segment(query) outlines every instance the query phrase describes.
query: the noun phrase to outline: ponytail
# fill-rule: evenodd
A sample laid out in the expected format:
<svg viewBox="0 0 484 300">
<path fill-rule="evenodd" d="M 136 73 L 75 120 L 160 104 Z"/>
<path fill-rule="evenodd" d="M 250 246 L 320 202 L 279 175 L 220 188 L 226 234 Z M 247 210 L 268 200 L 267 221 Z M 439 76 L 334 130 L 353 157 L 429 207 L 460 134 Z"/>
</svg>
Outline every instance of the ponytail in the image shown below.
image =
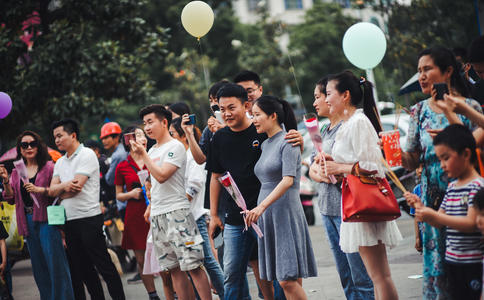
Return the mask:
<svg viewBox="0 0 484 300">
<path fill-rule="evenodd" d="M 360 81 L 351 71 L 347 70 L 337 74 L 329 76 L 328 81 L 336 81 L 335 88 L 340 93 L 344 93 L 345 91 L 349 91 L 351 99 L 351 104 L 355 107 L 363 107 L 363 111 L 372 124 L 377 133 L 381 132 L 382 128 L 379 119 L 378 110 L 377 110 L 373 94 L 373 86 L 371 82 L 367 81 L 363 78 Z"/>
<path fill-rule="evenodd" d="M 258 106 L 263 112 L 269 116 L 276 112 L 277 119 L 279 124 L 284 124 L 286 131 L 293 129 L 297 130 L 297 122 L 292 108 L 288 102 L 273 96 L 262 96 L 258 98 L 254 104 Z"/>
<path fill-rule="evenodd" d="M 297 122 L 292 108 L 288 102 L 284 100 L 280 99 L 278 99 L 278 100 L 282 106 L 284 114 L 283 123 L 285 127 L 286 131 L 288 131 L 292 129 L 297 130 Z"/>
<path fill-rule="evenodd" d="M 373 86 L 371 82 L 362 79 L 363 81 L 362 85 L 363 91 L 363 110 L 365 114 L 371 122 L 377 133 L 380 133 L 382 130 L 380 119 L 373 94 Z"/>
</svg>

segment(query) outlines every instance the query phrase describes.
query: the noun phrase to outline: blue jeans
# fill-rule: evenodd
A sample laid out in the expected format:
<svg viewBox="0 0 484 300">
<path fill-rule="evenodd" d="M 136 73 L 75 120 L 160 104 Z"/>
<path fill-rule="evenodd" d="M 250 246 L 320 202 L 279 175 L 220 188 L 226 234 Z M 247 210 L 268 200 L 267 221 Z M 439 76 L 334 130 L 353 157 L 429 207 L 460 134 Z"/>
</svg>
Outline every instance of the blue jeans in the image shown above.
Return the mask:
<svg viewBox="0 0 484 300">
<path fill-rule="evenodd" d="M 341 283 L 343 287 L 346 298 L 350 300 L 355 299 L 374 299 L 374 293 L 373 284 L 367 273 L 367 272 L 359 253 L 346 253 L 342 252 L 339 245 L 341 218 L 340 216 L 330 216 L 322 215 L 322 219 L 325 227 L 329 244 L 334 256 Z"/>
<path fill-rule="evenodd" d="M 224 295 L 226 300 L 252 299 L 250 297 L 246 274 L 249 258 L 253 248 L 257 242 L 255 233 L 251 227 L 248 231 L 244 231 L 244 225 L 235 225 L 225 224 L 224 229 L 224 256 L 223 260 L 224 264 Z"/>
<path fill-rule="evenodd" d="M 74 295 L 71 280 L 69 266 L 59 230 L 54 226 L 48 225 L 48 222 L 42 222 L 32 221 L 32 214 L 26 214 L 27 224 L 29 235 L 26 239 L 31 259 L 33 274 L 42 300 L 47 299 L 74 299 Z"/>
<path fill-rule="evenodd" d="M 199 231 L 204 241 L 203 247 L 204 255 L 204 266 L 207 271 L 211 281 L 220 298 L 223 299 L 224 295 L 224 275 L 219 263 L 216 260 L 212 252 L 212 251 L 208 235 L 207 225 L 205 215 L 203 215 L 196 221 Z"/>
</svg>

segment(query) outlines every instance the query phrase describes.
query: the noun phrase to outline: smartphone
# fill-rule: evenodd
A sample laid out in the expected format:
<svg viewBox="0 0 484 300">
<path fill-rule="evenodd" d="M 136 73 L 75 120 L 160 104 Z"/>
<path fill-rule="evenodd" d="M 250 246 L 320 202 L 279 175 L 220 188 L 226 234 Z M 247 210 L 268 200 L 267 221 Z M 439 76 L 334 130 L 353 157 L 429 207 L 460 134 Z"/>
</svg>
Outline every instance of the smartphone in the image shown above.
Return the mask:
<svg viewBox="0 0 484 300">
<path fill-rule="evenodd" d="M 190 116 L 189 114 L 189 121 L 185 123 L 188 125 L 195 125 L 196 121 L 196 116 L 195 114 L 191 114 Z"/>
<path fill-rule="evenodd" d="M 124 135 L 124 139 L 125 145 L 130 146 L 130 140 L 136 141 L 135 133 L 133 132 L 129 133 L 125 133 Z"/>
<path fill-rule="evenodd" d="M 223 234 L 220 228 L 221 227 L 217 227 L 213 235 L 214 244 L 214 248 L 218 249 L 219 248 L 223 245 Z"/>
<path fill-rule="evenodd" d="M 435 100 L 444 100 L 444 94 L 449 94 L 448 88 L 446 83 L 434 83 L 433 86 L 435 89 L 437 93 Z"/>
<path fill-rule="evenodd" d="M 215 118 L 222 124 L 224 124 L 224 123 L 221 112 L 219 111 L 214 111 Z"/>
</svg>

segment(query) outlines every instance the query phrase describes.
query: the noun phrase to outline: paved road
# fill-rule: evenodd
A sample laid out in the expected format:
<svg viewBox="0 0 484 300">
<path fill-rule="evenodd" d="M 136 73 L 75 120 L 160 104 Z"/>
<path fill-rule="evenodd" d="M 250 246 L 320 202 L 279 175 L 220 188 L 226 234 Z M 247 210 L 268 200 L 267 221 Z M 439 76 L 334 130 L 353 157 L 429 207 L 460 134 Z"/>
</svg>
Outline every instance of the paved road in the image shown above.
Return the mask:
<svg viewBox="0 0 484 300">
<path fill-rule="evenodd" d="M 401 244 L 388 252 L 392 275 L 397 287 L 400 299 L 416 299 L 421 298 L 421 279 L 409 279 L 408 277 L 412 275 L 421 274 L 421 256 L 417 254 L 413 247 L 414 243 L 412 219 L 404 214 L 397 222 L 404 238 Z M 315 278 L 310 278 L 303 281 L 303 285 L 308 295 L 309 299 L 319 300 L 324 299 L 344 299 L 344 295 L 340 284 L 339 279 L 334 263 L 331 251 L 326 240 L 324 231 L 321 225 L 321 220 L 317 216 L 317 225 L 309 227 L 316 258 L 317 259 L 319 276 Z M 23 261 L 16 264 L 12 270 L 14 290 L 13 295 L 16 300 L 40 299 L 32 275 L 30 261 Z M 142 284 L 130 285 L 126 284 L 127 278 L 131 278 L 133 274 L 125 274 L 122 278 L 127 299 L 148 299 L 147 295 Z M 257 290 L 253 276 L 251 274 L 249 277 L 252 299 L 257 299 Z M 161 279 L 157 278 L 156 284 L 158 290 L 162 295 L 162 286 Z M 106 299 L 110 299 L 106 293 Z"/>
</svg>

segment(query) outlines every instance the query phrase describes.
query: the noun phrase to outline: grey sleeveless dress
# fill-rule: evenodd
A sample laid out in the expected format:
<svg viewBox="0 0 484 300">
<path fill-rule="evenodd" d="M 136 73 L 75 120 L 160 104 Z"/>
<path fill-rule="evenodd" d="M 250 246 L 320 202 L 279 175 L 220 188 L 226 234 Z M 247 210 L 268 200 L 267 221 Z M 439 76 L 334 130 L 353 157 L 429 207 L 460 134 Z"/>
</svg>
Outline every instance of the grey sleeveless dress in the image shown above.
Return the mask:
<svg viewBox="0 0 484 300">
<path fill-rule="evenodd" d="M 283 176 L 294 176 L 294 183 L 285 194 L 266 209 L 257 222 L 264 235 L 258 242 L 259 266 L 261 278 L 270 281 L 275 280 L 282 281 L 317 276 L 317 266 L 314 256 L 308 228 L 299 195 L 301 161 L 300 148 L 287 143 L 284 139 L 286 132 L 282 131 L 264 141 L 262 145 L 262 154 L 255 167 L 255 173 L 261 183 L 261 188 L 258 200 L 258 205 L 269 195 L 281 180 Z"/>
</svg>

